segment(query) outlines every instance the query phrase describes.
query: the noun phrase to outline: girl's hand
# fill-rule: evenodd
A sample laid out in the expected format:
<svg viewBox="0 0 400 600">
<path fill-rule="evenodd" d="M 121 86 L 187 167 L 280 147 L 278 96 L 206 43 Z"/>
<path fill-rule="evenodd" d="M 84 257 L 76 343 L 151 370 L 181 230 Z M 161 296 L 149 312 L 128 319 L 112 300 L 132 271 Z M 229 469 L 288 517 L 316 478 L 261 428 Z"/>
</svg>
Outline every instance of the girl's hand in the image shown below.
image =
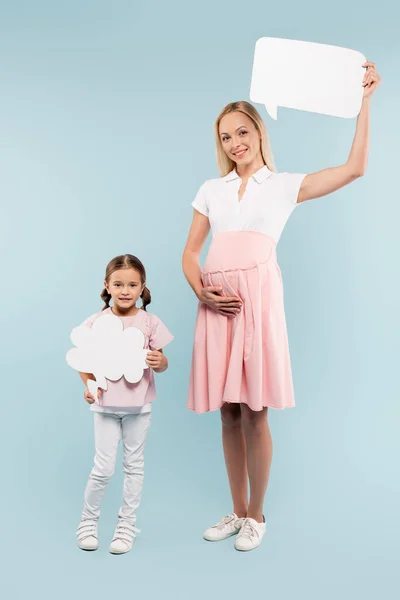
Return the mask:
<svg viewBox="0 0 400 600">
<path fill-rule="evenodd" d="M 242 302 L 238 297 L 233 296 L 229 297 L 221 296 L 222 287 L 206 286 L 201 289 L 201 290 L 198 296 L 199 300 L 211 308 L 218 313 L 226 316 L 233 317 L 241 310 Z"/>
<path fill-rule="evenodd" d="M 95 399 L 88 389 L 87 387 L 84 392 L 84 397 L 85 401 L 89 404 L 93 404 L 95 401 Z M 100 398 L 102 392 L 99 388 L 97 392 L 97 397 Z"/>
<path fill-rule="evenodd" d="M 367 62 L 362 65 L 366 70 L 363 81 L 364 92 L 363 97 L 366 98 L 370 97 L 375 91 L 378 86 L 379 86 L 381 82 L 381 78 L 376 71 L 376 67 L 374 63 L 370 62 Z"/>
<path fill-rule="evenodd" d="M 167 367 L 168 362 L 166 356 L 161 352 L 157 350 L 147 352 L 146 363 L 154 370 L 162 370 Z"/>
</svg>

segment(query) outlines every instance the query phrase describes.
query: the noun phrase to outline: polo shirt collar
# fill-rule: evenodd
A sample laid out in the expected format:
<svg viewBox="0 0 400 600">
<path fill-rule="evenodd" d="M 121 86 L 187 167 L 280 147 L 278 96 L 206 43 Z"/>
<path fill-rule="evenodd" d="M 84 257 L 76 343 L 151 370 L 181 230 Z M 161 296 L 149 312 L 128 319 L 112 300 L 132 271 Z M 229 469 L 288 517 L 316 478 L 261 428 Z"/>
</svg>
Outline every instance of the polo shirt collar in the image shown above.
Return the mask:
<svg viewBox="0 0 400 600">
<path fill-rule="evenodd" d="M 261 183 L 267 179 L 268 177 L 272 175 L 272 170 L 271 172 L 265 164 L 264 166 L 252 175 L 252 178 L 254 178 L 256 182 L 260 184 Z M 229 182 L 240 178 L 238 174 L 234 168 L 233 170 L 224 177 L 225 181 Z"/>
</svg>

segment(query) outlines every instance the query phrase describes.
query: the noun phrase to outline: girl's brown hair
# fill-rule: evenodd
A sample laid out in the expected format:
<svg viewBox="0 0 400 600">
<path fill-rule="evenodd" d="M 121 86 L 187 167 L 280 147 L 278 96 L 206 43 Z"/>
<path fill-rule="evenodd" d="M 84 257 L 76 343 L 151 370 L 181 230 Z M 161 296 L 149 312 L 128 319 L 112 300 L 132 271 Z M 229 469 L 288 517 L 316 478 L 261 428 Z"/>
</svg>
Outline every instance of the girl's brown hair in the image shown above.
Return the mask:
<svg viewBox="0 0 400 600">
<path fill-rule="evenodd" d="M 252 121 L 260 136 L 260 148 L 263 160 L 270 171 L 276 172 L 273 156 L 268 135 L 265 124 L 260 115 L 253 105 L 245 101 L 239 101 L 228 104 L 220 113 L 215 123 L 214 130 L 216 143 L 217 157 L 217 164 L 222 178 L 236 168 L 236 164 L 227 156 L 223 149 L 219 131 L 219 126 L 221 121 L 224 116 L 233 112 L 240 112 L 248 116 Z"/>
<path fill-rule="evenodd" d="M 143 264 L 136 256 L 129 254 L 124 255 L 121 255 L 114 258 L 109 262 L 106 268 L 105 281 L 108 283 L 112 274 L 116 271 L 123 269 L 132 268 L 139 272 L 142 285 L 146 282 L 146 272 Z M 142 300 L 142 308 L 145 312 L 147 307 L 151 302 L 151 297 L 150 290 L 145 286 L 140 297 Z M 111 293 L 110 295 L 105 287 L 100 295 L 105 304 L 102 310 L 109 308 L 111 299 Z"/>
</svg>

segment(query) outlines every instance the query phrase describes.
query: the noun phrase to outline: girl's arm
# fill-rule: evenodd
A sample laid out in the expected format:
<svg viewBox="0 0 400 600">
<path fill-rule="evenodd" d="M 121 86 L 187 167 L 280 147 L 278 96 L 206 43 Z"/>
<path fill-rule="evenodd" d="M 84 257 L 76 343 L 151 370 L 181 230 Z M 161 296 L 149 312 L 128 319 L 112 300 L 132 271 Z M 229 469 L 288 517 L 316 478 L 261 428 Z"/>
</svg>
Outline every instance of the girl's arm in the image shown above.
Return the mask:
<svg viewBox="0 0 400 600">
<path fill-rule="evenodd" d="M 85 386 L 87 387 L 87 382 L 90 378 L 90 380 L 95 380 L 95 378 L 93 374 L 79 372 L 79 374 Z"/>
<path fill-rule="evenodd" d="M 163 350 L 161 349 L 154 351 L 149 351 L 147 355 L 146 361 L 148 365 L 152 368 L 154 372 L 158 373 L 162 373 L 168 369 L 168 361 L 167 357 L 163 354 Z"/>
<path fill-rule="evenodd" d="M 95 378 L 93 374 L 79 372 L 79 374 L 86 388 L 84 392 L 84 397 L 85 401 L 89 404 L 93 404 L 95 402 L 95 398 L 94 397 L 89 390 L 87 386 L 88 379 L 89 380 L 95 380 Z M 97 391 L 97 398 L 100 398 L 102 392 L 99 388 Z"/>
<path fill-rule="evenodd" d="M 363 66 L 368 68 L 363 80 L 364 94 L 361 109 L 357 119 L 356 131 L 350 153 L 346 163 L 338 167 L 330 168 L 314 173 L 307 175 L 304 179 L 300 188 L 297 202 L 300 203 L 304 201 L 327 195 L 339 189 L 360 177 L 365 173 L 367 165 L 369 149 L 370 100 L 373 93 L 380 83 L 380 77 L 376 71 L 374 64 L 367 62 Z"/>
</svg>

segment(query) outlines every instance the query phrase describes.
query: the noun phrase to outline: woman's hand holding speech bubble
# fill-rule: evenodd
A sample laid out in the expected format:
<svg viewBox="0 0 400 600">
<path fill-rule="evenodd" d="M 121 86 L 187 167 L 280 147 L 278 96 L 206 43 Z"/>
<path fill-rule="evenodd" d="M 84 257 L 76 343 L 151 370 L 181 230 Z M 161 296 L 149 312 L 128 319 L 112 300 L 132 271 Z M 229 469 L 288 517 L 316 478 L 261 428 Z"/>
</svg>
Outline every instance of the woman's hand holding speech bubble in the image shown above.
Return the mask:
<svg viewBox="0 0 400 600">
<path fill-rule="evenodd" d="M 363 79 L 363 84 L 364 89 L 363 98 L 367 98 L 371 97 L 381 82 L 381 78 L 376 71 L 376 67 L 375 63 L 369 62 L 365 62 L 362 66 L 367 69 Z"/>
</svg>

